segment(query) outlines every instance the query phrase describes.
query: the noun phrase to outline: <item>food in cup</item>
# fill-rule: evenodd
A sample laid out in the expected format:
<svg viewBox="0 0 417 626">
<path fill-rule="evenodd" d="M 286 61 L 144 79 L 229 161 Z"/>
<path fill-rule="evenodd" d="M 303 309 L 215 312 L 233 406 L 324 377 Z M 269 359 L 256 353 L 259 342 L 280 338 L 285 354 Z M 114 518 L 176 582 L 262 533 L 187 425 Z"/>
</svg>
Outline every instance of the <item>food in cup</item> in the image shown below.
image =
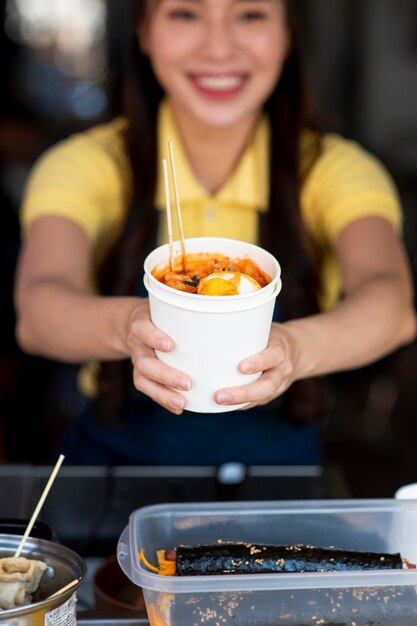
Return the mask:
<svg viewBox="0 0 417 626">
<path fill-rule="evenodd" d="M 290 545 L 261 545 L 242 542 L 219 542 L 211 545 L 179 546 L 175 549 L 157 550 L 158 567 L 152 565 L 146 560 L 143 549 L 139 555 L 141 561 L 150 569 L 161 575 L 194 576 L 228 574 L 242 574 L 322 572 L 397 569 L 416 569 L 415 565 L 410 563 L 398 553 L 384 553 L 317 547 L 302 544 Z"/>
<path fill-rule="evenodd" d="M 219 296 L 239 295 L 252 292 L 260 289 L 271 282 L 271 277 L 259 267 L 257 263 L 248 257 L 240 258 L 232 258 L 223 254 L 214 252 L 187 254 L 186 272 L 181 257 L 176 257 L 173 272 L 168 263 L 162 267 L 158 266 L 152 269 L 152 275 L 162 283 L 177 290 L 200 295 Z"/>
<path fill-rule="evenodd" d="M 199 283 L 197 291 L 198 295 L 240 295 L 261 289 L 261 285 L 253 278 L 249 275 L 233 271 L 225 271 L 221 272 L 215 272 L 202 279 Z"/>
<path fill-rule="evenodd" d="M 22 557 L 5 557 L 0 559 L 0 609 L 3 610 L 11 609 L 32 603 L 33 595 L 37 590 L 44 574 L 47 569 L 47 565 L 43 561 Z"/>
</svg>

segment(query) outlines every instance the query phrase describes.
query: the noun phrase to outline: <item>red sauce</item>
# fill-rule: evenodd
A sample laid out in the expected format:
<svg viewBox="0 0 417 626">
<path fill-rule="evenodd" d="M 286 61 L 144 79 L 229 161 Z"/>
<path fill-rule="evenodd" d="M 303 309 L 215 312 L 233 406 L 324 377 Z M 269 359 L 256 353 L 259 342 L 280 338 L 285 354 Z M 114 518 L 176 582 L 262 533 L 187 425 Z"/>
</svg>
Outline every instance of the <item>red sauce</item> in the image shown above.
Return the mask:
<svg viewBox="0 0 417 626">
<path fill-rule="evenodd" d="M 170 271 L 169 262 L 165 266 L 159 269 L 153 268 L 152 275 L 162 283 L 175 289 L 192 293 L 197 293 L 198 285 L 201 280 L 214 272 L 231 271 L 238 272 L 248 275 L 258 282 L 262 288 L 271 282 L 271 277 L 258 266 L 254 261 L 247 257 L 243 258 L 232 258 L 219 253 L 187 253 L 186 271 L 183 270 L 182 259 L 180 256 L 175 259 L 174 273 Z"/>
</svg>

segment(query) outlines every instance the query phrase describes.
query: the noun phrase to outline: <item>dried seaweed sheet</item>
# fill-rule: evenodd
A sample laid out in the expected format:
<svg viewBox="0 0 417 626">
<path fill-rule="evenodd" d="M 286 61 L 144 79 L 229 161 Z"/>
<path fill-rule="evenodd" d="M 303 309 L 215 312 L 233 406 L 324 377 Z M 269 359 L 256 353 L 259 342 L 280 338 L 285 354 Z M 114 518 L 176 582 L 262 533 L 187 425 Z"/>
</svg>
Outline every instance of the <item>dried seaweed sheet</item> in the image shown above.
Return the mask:
<svg viewBox="0 0 417 626">
<path fill-rule="evenodd" d="M 403 565 L 402 559 L 399 553 L 390 554 L 316 547 L 308 545 L 288 545 L 282 546 L 253 544 L 241 542 L 221 542 L 213 545 L 178 546 L 176 552 L 176 575 L 183 576 L 225 574 L 241 574 L 295 572 L 312 572 L 393 569 L 401 569 Z"/>
</svg>

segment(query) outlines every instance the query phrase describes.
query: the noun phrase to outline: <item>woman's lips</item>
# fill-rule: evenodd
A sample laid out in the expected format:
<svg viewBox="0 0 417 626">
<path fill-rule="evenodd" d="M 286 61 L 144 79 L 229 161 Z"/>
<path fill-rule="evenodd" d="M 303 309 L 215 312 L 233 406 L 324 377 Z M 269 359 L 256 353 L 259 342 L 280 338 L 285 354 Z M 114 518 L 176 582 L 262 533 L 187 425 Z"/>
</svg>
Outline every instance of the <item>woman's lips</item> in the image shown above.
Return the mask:
<svg viewBox="0 0 417 626">
<path fill-rule="evenodd" d="M 194 86 L 198 91 L 206 96 L 216 98 L 226 98 L 237 94 L 242 90 L 248 78 L 248 74 L 236 73 L 201 73 L 199 74 L 190 74 L 189 77 Z"/>
</svg>

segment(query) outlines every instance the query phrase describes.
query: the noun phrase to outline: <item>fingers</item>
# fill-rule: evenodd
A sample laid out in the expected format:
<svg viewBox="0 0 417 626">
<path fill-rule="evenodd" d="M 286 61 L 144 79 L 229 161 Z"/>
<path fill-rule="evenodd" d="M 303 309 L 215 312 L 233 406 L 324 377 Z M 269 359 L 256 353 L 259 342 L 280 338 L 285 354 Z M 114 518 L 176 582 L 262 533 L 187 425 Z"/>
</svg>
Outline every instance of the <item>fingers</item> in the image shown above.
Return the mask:
<svg viewBox="0 0 417 626">
<path fill-rule="evenodd" d="M 132 362 L 134 366 L 133 375 L 134 384 L 137 389 L 147 395 L 152 399 L 172 412 L 176 414 L 180 414 L 184 408 L 186 403 L 184 396 L 177 392 L 177 390 L 184 391 L 191 389 L 191 380 L 184 373 L 172 368 L 156 359 L 154 352 L 150 348 L 140 347 L 132 355 Z"/>
<path fill-rule="evenodd" d="M 259 404 L 264 404 L 281 395 L 289 386 L 291 379 L 292 368 L 286 356 L 286 352 L 282 344 L 269 347 L 261 353 L 247 358 L 239 364 L 239 369 L 242 373 L 249 374 L 263 372 L 260 378 L 256 381 L 237 387 L 222 389 L 215 393 L 215 398 L 216 402 L 223 405 L 232 405 L 244 403 L 249 403 L 246 408 L 250 408 Z"/>
<path fill-rule="evenodd" d="M 262 372 L 281 365 L 284 363 L 286 356 L 286 351 L 282 345 L 278 345 L 276 346 L 270 346 L 262 352 L 256 355 L 249 357 L 240 363 L 238 368 L 242 373 L 247 374 Z"/>
<path fill-rule="evenodd" d="M 215 395 L 216 402 L 223 405 L 231 405 L 244 403 L 261 404 L 268 402 L 282 393 L 279 382 L 278 385 L 269 373 L 264 373 L 257 381 L 241 386 L 219 390 Z"/>
<path fill-rule="evenodd" d="M 154 401 L 162 406 L 172 413 L 179 415 L 183 412 L 185 405 L 185 398 L 179 394 L 176 393 L 159 384 L 140 375 L 136 374 L 135 373 L 134 378 L 135 387 L 148 396 Z"/>
<path fill-rule="evenodd" d="M 147 301 L 141 301 L 133 313 L 130 322 L 130 327 L 127 340 L 133 365 L 133 378 L 134 384 L 137 389 L 168 410 L 175 414 L 181 414 L 186 404 L 185 397 L 177 391 L 188 391 L 191 387 L 191 380 L 188 376 L 157 359 L 154 351 L 169 352 L 174 348 L 174 341 L 151 322 L 149 315 L 149 306 Z"/>
<path fill-rule="evenodd" d="M 143 376 L 156 382 L 164 386 L 184 391 L 188 391 L 191 387 L 191 381 L 189 377 L 183 373 L 167 365 L 156 359 L 152 353 L 148 355 L 138 355 L 132 358 L 135 374 L 139 377 Z"/>
<path fill-rule="evenodd" d="M 127 339 L 128 344 L 131 348 L 136 341 L 139 340 L 152 349 L 164 352 L 170 352 L 174 347 L 174 341 L 162 331 L 156 328 L 148 316 L 142 315 L 144 316 L 137 316 L 132 322 L 129 335 Z"/>
</svg>

